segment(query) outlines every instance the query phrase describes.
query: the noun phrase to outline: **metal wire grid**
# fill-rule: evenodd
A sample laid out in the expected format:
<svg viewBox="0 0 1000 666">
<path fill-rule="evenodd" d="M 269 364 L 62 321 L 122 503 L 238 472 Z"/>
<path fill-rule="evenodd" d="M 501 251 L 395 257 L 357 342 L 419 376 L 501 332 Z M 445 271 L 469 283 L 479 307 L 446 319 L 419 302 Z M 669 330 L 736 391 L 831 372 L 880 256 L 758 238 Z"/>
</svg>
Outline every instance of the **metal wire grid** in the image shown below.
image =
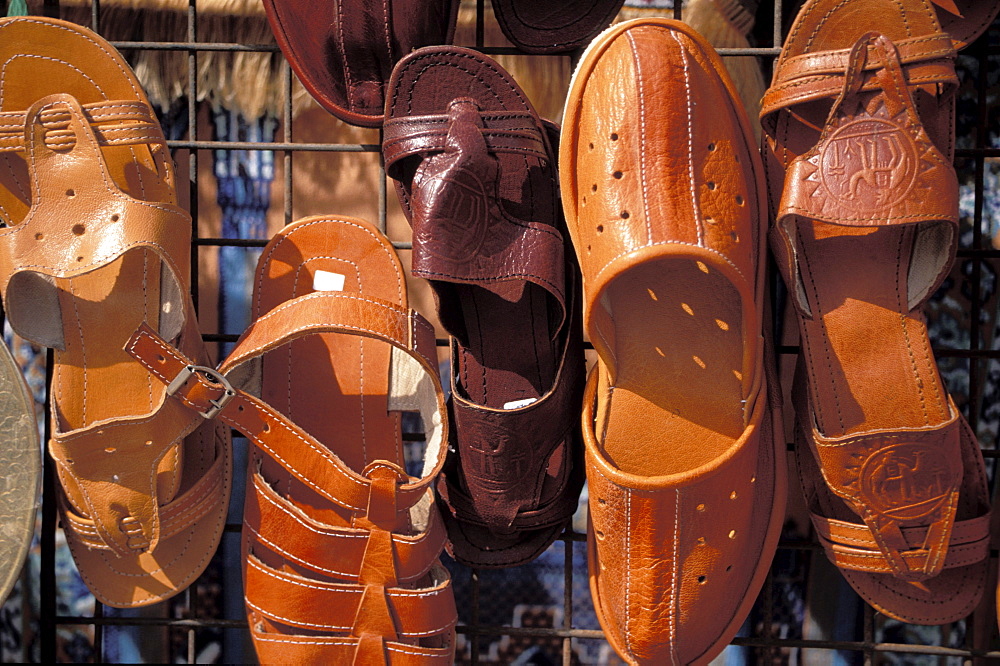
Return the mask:
<svg viewBox="0 0 1000 666">
<path fill-rule="evenodd" d="M 265 240 L 199 237 L 197 188 L 200 150 L 269 150 L 281 155 L 284 168 L 283 194 L 285 223 L 292 222 L 292 165 L 295 153 L 311 151 L 361 153 L 379 153 L 379 144 L 298 143 L 293 140 L 292 103 L 292 74 L 287 62 L 283 65 L 284 95 L 282 140 L 268 143 L 231 142 L 200 139 L 198 132 L 197 54 L 212 51 L 277 52 L 277 47 L 266 44 L 211 43 L 198 41 L 198 1 L 188 0 L 186 40 L 182 42 L 113 42 L 117 48 L 177 51 L 187 53 L 187 139 L 167 142 L 171 149 L 189 151 L 190 211 L 193 216 L 191 258 L 195 300 L 198 295 L 198 249 L 215 246 L 263 247 Z M 773 630 L 775 589 L 772 570 L 758 600 L 759 630 L 751 636 L 733 639 L 733 644 L 757 649 L 756 662 L 782 663 L 792 649 L 849 650 L 866 665 L 879 663 L 890 653 L 924 660 L 918 663 L 948 662 L 947 657 L 975 664 L 1000 659 L 996 643 L 996 623 L 988 609 L 975 612 L 966 622 L 965 647 L 953 648 L 928 645 L 906 645 L 876 641 L 879 616 L 865 604 L 862 624 L 854 639 L 837 641 L 781 638 Z M 1000 46 L 981 39 L 960 56 L 977 59 L 979 73 L 975 147 L 956 150 L 956 162 L 974 164 L 974 200 L 973 243 L 959 250 L 959 259 L 972 259 L 969 281 L 971 292 L 969 349 L 935 348 L 937 358 L 967 359 L 970 401 L 969 422 L 977 430 L 985 361 L 1000 358 L 1000 349 L 984 349 L 979 330 L 984 261 L 1000 259 L 1000 251 L 983 244 L 984 173 L 986 160 L 1000 157 L 1000 149 L 988 147 L 986 75 L 989 57 L 1000 55 Z M 40 589 L 41 596 L 40 639 L 42 663 L 56 661 L 56 630 L 61 625 L 93 625 L 97 660 L 103 660 L 103 627 L 130 626 L 155 629 L 174 628 L 186 631 L 188 664 L 195 661 L 195 636 L 200 629 L 246 629 L 246 620 L 204 616 L 193 619 L 107 617 L 99 602 L 92 617 L 58 615 L 56 605 L 55 549 L 57 517 L 53 466 L 46 456 L 43 490 Z M 503 635 L 538 640 L 560 639 L 563 665 L 573 663 L 573 640 L 604 638 L 601 631 L 573 627 L 573 552 L 587 536 L 569 529 L 560 537 L 564 554 L 564 592 L 561 628 L 541 628 L 486 625 L 480 622 L 481 598 L 491 590 L 482 588 L 480 571 L 469 570 L 471 589 L 470 622 L 457 628 L 471 645 L 471 663 L 478 663 L 481 639 Z M 782 0 L 774 0 L 771 16 L 772 47 L 760 48 L 719 49 L 720 56 L 760 57 L 767 66 L 779 54 L 782 41 Z M 476 0 L 476 49 L 491 55 L 521 53 L 516 49 L 484 46 L 485 0 Z M 822 559 L 822 548 L 815 542 L 782 541 L 778 553 L 798 553 Z M 385 232 L 387 187 L 384 167 L 378 166 L 378 226 Z M 181 604 L 190 610 L 198 605 L 194 585 L 181 595 Z M 101 2 L 92 0 L 92 28 L 101 33 Z M 44 13 L 59 16 L 59 0 L 44 0 Z M 983 451 L 992 469 L 999 454 L 996 443 Z M 236 335 L 205 334 L 206 341 L 235 341 Z M 779 355 L 795 355 L 798 347 L 778 346 Z M 410 250 L 410 242 L 394 241 L 396 249 Z M 987 590 L 983 608 L 992 604 L 992 590 Z M 674 18 L 683 19 L 680 3 L 673 10 Z M 46 401 L 46 440 L 49 435 L 49 406 Z M 226 525 L 229 532 L 239 532 L 240 523 Z M 47 374 L 51 378 L 52 356 L 49 352 Z M 998 554 L 993 548 L 990 560 L 995 564 Z"/>
</svg>

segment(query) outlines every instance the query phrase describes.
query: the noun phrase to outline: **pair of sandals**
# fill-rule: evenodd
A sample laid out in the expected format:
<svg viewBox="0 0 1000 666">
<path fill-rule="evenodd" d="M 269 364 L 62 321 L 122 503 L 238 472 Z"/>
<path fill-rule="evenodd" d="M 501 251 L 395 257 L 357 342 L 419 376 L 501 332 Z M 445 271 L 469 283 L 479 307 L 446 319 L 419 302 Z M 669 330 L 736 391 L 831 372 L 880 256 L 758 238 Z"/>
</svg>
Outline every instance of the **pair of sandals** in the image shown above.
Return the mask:
<svg viewBox="0 0 1000 666">
<path fill-rule="evenodd" d="M 768 193 L 774 220 L 769 236 L 799 321 L 802 350 L 796 387 L 796 459 L 815 528 L 830 558 L 869 604 L 887 615 L 913 623 L 942 624 L 967 616 L 979 603 L 987 578 L 990 511 L 984 464 L 976 439 L 943 388 L 919 309 L 946 275 L 956 252 L 958 187 L 952 166 L 955 42 L 966 43 L 990 23 L 995 7 L 970 8 L 962 33 L 945 34 L 927 0 L 902 2 L 809 0 L 794 22 L 763 103 L 764 161 L 720 60 L 709 45 L 682 22 L 644 18 L 610 27 L 587 48 L 570 85 L 559 152 L 565 214 L 584 276 L 584 325 L 599 357 L 585 394 L 583 425 L 590 496 L 589 557 L 591 591 L 599 619 L 612 646 L 628 663 L 707 663 L 723 649 L 744 621 L 768 570 L 784 517 L 785 473 L 781 396 L 772 372 L 762 272 L 767 243 Z"/>
</svg>

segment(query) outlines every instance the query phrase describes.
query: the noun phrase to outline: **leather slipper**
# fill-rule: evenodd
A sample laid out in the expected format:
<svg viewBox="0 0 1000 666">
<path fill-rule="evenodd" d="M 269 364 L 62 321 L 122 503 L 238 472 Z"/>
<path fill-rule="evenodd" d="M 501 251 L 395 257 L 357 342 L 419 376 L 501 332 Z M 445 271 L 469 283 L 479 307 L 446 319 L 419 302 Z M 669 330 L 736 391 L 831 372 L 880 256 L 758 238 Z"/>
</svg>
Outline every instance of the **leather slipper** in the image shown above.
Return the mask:
<svg viewBox="0 0 1000 666">
<path fill-rule="evenodd" d="M 921 307 L 948 273 L 956 252 L 958 183 L 950 161 L 953 146 L 954 50 L 926 1 L 848 3 L 814 0 L 802 7 L 785 44 L 762 113 L 771 191 L 776 212 L 770 240 L 797 314 L 801 341 L 797 458 L 814 525 L 828 556 L 860 595 L 877 610 L 910 623 L 939 624 L 959 619 L 977 607 L 987 576 L 989 498 L 980 447 L 944 388 L 931 350 Z"/>
<path fill-rule="evenodd" d="M 300 81 L 321 106 L 346 123 L 375 128 L 382 124 L 384 108 L 384 89 L 395 62 L 412 50 L 424 46 L 451 43 L 454 34 L 459 0 L 393 0 L 389 2 L 373 3 L 362 0 L 264 0 L 265 11 L 278 44 Z"/>
<path fill-rule="evenodd" d="M 0 343 L 0 469 L 4 470 L 0 490 L 0 606 L 5 601 L 20 573 L 34 534 L 41 481 L 42 460 L 38 429 L 35 418 L 34 403 L 16 362 L 5 344 Z"/>
<path fill-rule="evenodd" d="M 743 623 L 765 578 L 776 547 L 784 515 L 786 479 L 778 391 L 765 332 L 765 200 L 763 170 L 749 121 L 719 57 L 704 39 L 683 22 L 651 18 L 618 23 L 597 38 L 585 52 L 571 81 L 560 148 L 560 173 L 566 217 L 584 276 L 585 328 L 599 356 L 584 396 L 583 422 L 589 490 L 588 560 L 591 591 L 598 617 L 612 646 L 628 663 L 703 664 L 720 652 Z"/>
<path fill-rule="evenodd" d="M 129 349 L 162 381 L 177 386 L 175 397 L 197 411 L 222 400 L 217 418 L 251 438 L 244 519 L 244 581 L 248 618 L 257 655 L 263 663 L 452 663 L 457 616 L 449 576 L 438 560 L 446 535 L 433 498 L 432 484 L 442 466 L 447 438 L 447 414 L 437 369 L 434 330 L 428 322 L 407 307 L 406 285 L 398 258 L 389 241 L 370 224 L 351 218 L 311 217 L 286 226 L 263 250 L 255 278 L 252 312 L 254 321 L 216 373 L 184 376 L 185 358 L 165 351 L 148 327 L 137 332 Z M 419 412 L 427 439 L 423 461 L 407 452 L 400 433 L 402 411 Z"/>
<path fill-rule="evenodd" d="M 390 81 L 383 145 L 385 164 L 413 230 L 413 275 L 428 279 L 435 293 L 440 320 L 451 336 L 452 380 L 452 449 L 438 490 L 448 509 L 445 513 L 454 558 L 475 567 L 515 566 L 536 558 L 558 536 L 575 511 L 583 482 L 582 445 L 575 417 L 582 394 L 584 360 L 578 315 L 579 281 L 559 203 L 555 153 L 558 131 L 539 117 L 513 79 L 488 56 L 457 47 L 427 47 L 401 59 Z"/>
<path fill-rule="evenodd" d="M 492 0 L 492 7 L 499 26 L 507 38 L 522 51 L 539 54 L 568 52 L 587 45 L 594 37 L 611 24 L 625 0 L 586 0 L 582 2 L 570 0 L 551 0 L 544 2 L 533 0 Z"/>
<path fill-rule="evenodd" d="M 199 365 L 207 359 L 190 298 L 190 216 L 175 204 L 173 166 L 161 129 L 136 78 L 120 55 L 102 37 L 74 24 L 49 18 L 0 19 L 0 214 L 7 226 L 0 230 L 0 287 L 8 320 L 21 337 L 56 349 L 51 387 L 53 423 L 49 452 L 56 463 L 62 526 L 82 578 L 100 602 L 121 608 L 157 602 L 186 588 L 207 565 L 221 536 L 229 498 L 231 465 L 229 431 L 167 401 L 166 390 L 122 350 L 135 328 L 145 321 Z"/>
</svg>

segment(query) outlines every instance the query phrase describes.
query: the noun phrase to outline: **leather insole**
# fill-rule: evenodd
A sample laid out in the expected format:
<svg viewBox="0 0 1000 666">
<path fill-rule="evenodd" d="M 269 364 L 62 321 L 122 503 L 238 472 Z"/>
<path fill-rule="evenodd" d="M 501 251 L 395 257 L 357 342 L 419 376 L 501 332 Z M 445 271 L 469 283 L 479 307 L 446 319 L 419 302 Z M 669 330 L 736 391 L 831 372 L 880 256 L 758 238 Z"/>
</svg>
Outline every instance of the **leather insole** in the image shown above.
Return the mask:
<svg viewBox="0 0 1000 666">
<path fill-rule="evenodd" d="M 711 461 L 726 451 L 744 430 L 743 379 L 744 350 L 741 299 L 733 285 L 715 269 L 702 262 L 687 258 L 663 258 L 636 266 L 612 282 L 596 307 L 606 307 L 615 326 L 605 339 L 614 341 L 615 377 L 603 423 L 607 425 L 602 437 L 598 431 L 598 441 L 603 441 L 604 455 L 624 472 L 651 476 L 684 472 Z"/>
<path fill-rule="evenodd" d="M 803 348 L 811 379 L 812 403 L 821 433 L 831 437 L 882 428 L 924 427 L 945 422 L 949 417 L 948 403 L 929 344 L 926 327 L 919 311 L 910 312 L 907 303 L 907 279 L 915 226 L 880 227 L 875 229 L 853 228 L 812 221 L 800 221 L 798 228 L 800 278 L 814 318 L 800 318 Z"/>
</svg>

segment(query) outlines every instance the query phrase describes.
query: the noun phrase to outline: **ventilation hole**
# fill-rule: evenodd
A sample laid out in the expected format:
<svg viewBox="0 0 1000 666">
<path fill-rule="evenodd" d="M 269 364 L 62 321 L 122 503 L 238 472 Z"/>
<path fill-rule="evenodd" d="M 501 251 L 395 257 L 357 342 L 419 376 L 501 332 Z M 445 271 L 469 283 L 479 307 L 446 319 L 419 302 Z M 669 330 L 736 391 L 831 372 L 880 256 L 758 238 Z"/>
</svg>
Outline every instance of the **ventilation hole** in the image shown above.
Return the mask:
<svg viewBox="0 0 1000 666">
<path fill-rule="evenodd" d="M 605 534 L 603 531 L 599 530 L 595 530 L 595 533 L 598 538 L 598 539 L 603 540 L 605 539 Z"/>
<path fill-rule="evenodd" d="M 692 358 L 697 365 L 703 369 L 707 368 L 706 367 L 706 363 L 699 357 L 695 355 L 696 356 L 692 356 Z"/>
<path fill-rule="evenodd" d="M 706 541 L 705 537 L 699 537 L 697 540 L 697 544 L 701 546 L 705 545 Z"/>
<path fill-rule="evenodd" d="M 742 381 L 743 377 L 741 372 L 736 370 L 732 371 L 737 380 Z"/>
<path fill-rule="evenodd" d="M 154 443 L 153 442 L 152 440 L 148 440 L 145 442 L 145 446 L 150 446 Z"/>
<path fill-rule="evenodd" d="M 700 271 L 706 274 L 710 273 L 709 272 L 709 269 L 706 264 L 700 261 L 696 261 L 696 265 Z"/>
<path fill-rule="evenodd" d="M 265 422 L 263 426 L 263 431 L 266 433 L 270 432 L 271 428 L 269 424 Z"/>
<path fill-rule="evenodd" d="M 654 347 L 654 348 L 657 353 L 662 357 L 665 357 L 665 355 L 663 351 L 657 346 Z"/>
<path fill-rule="evenodd" d="M 604 505 L 608 504 L 607 503 L 607 501 L 603 498 L 598 498 L 597 500 L 599 504 Z"/>
<path fill-rule="evenodd" d="M 707 582 L 707 576 L 703 575 L 699 575 L 701 576 L 698 576 L 697 580 L 699 584 L 703 584 Z"/>
<path fill-rule="evenodd" d="M 110 218 L 111 222 L 115 222 L 119 221 L 120 217 L 118 214 L 112 214 Z"/>
<path fill-rule="evenodd" d="M 587 252 L 590 253 L 592 248 L 591 249 L 591 245 L 587 245 Z"/>
<path fill-rule="evenodd" d="M 706 184 L 709 190 L 715 190 L 716 188 L 716 183 L 713 181 L 708 181 Z"/>
<path fill-rule="evenodd" d="M 241 413 L 245 411 L 245 408 L 243 404 L 239 405 L 237 411 Z"/>
<path fill-rule="evenodd" d="M 731 530 L 728 535 L 729 538 L 731 539 L 735 539 L 736 535 L 736 530 Z"/>
<path fill-rule="evenodd" d="M 597 186 L 596 184 L 593 184 L 591 190 L 593 192 L 597 192 L 598 187 Z"/>
<path fill-rule="evenodd" d="M 737 232 L 733 231 L 729 234 L 734 242 L 739 242 L 739 236 Z"/>
<path fill-rule="evenodd" d="M 594 149 L 594 145 L 593 143 L 589 143 L 589 149 L 592 150 Z"/>
<path fill-rule="evenodd" d="M 603 225 L 598 225 L 596 228 L 597 232 L 599 233 L 603 233 L 604 228 Z"/>
<path fill-rule="evenodd" d="M 616 171 L 612 174 L 615 179 L 621 179 L 623 176 L 623 172 L 619 171 Z"/>
<path fill-rule="evenodd" d="M 44 237 L 45 236 L 41 233 L 36 233 L 35 235 L 35 239 L 38 240 L 42 240 Z"/>
<path fill-rule="evenodd" d="M 71 465 L 75 463 L 76 462 L 72 459 L 67 458 L 65 461 L 67 464 L 71 464 Z"/>
<path fill-rule="evenodd" d="M 710 151 L 715 151 L 716 149 L 716 144 L 713 142 L 708 144 L 707 149 Z"/>
<path fill-rule="evenodd" d="M 76 223 L 78 224 L 73 225 L 72 230 L 74 234 L 79 236 L 84 234 L 86 229 L 84 224 Z"/>
<path fill-rule="evenodd" d="M 619 214 L 622 219 L 627 219 L 630 217 L 630 213 L 627 211 L 623 211 Z"/>
<path fill-rule="evenodd" d="M 696 510 L 700 512 L 704 512 L 706 509 L 706 505 L 703 503 L 696 505 Z"/>
<path fill-rule="evenodd" d="M 732 569 L 732 565 L 728 565 L 725 570 L 725 572 L 729 573 Z"/>
<path fill-rule="evenodd" d="M 82 256 L 78 256 L 76 260 L 78 262 L 82 262 L 84 259 L 84 257 Z"/>
<path fill-rule="evenodd" d="M 105 452 L 111 454 L 109 453 L 114 453 L 118 450 L 116 449 L 118 448 L 111 446 L 105 448 Z"/>
<path fill-rule="evenodd" d="M 690 305 L 689 305 L 685 303 L 681 303 L 681 308 L 689 315 L 693 316 L 694 314 L 693 310 Z"/>
<path fill-rule="evenodd" d="M 157 361 L 162 364 L 162 362 L 163 364 L 166 360 L 165 356 L 161 355 L 157 355 Z"/>
<path fill-rule="evenodd" d="M 68 189 L 66 192 L 66 196 L 71 198 L 76 196 L 76 192 L 72 189 Z"/>
<path fill-rule="evenodd" d="M 715 322 L 718 327 L 722 330 L 725 331 L 729 331 L 729 324 L 719 319 L 716 319 Z"/>
<path fill-rule="evenodd" d="M 616 141 L 619 139 L 619 135 L 617 133 L 613 133 L 609 136 L 612 141 Z"/>
<path fill-rule="evenodd" d="M 737 493 L 736 491 L 732 491 L 730 495 L 730 499 L 734 501 L 737 497 Z"/>
<path fill-rule="evenodd" d="M 714 225 L 718 223 L 717 222 L 714 218 L 710 217 L 707 217 L 703 220 L 708 224 Z"/>
<path fill-rule="evenodd" d="M 582 204 L 585 205 L 587 204 L 587 197 L 585 194 L 582 198 Z"/>
<path fill-rule="evenodd" d="M 657 301 L 658 299 L 655 293 L 652 289 L 648 288 L 647 287 L 647 291 L 649 295 L 652 300 Z"/>
<path fill-rule="evenodd" d="M 750 478 L 750 483 L 755 483 L 757 479 L 755 475 Z"/>
<path fill-rule="evenodd" d="M 744 205 L 744 198 L 740 195 L 736 195 L 735 198 L 735 202 L 740 206 Z"/>
</svg>

